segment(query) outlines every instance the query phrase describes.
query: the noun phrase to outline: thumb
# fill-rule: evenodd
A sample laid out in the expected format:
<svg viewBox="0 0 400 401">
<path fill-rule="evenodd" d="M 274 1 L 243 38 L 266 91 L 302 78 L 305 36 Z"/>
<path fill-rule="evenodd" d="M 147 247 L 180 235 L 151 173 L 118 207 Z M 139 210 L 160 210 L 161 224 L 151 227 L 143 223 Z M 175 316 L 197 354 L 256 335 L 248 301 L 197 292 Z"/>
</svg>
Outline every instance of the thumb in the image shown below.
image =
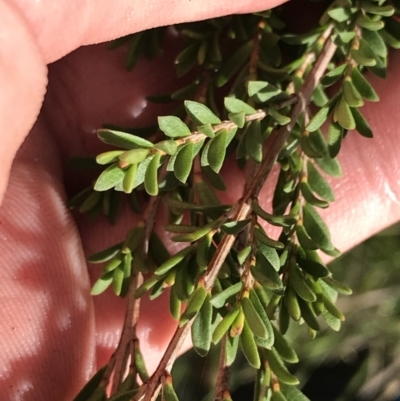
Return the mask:
<svg viewBox="0 0 400 401">
<path fill-rule="evenodd" d="M 246 13 L 268 9 L 284 2 L 286 0 L 239 0 L 219 1 L 207 0 L 201 1 L 177 0 L 170 2 L 159 0 L 134 1 L 130 0 L 111 1 L 107 0 L 65 0 L 55 1 L 51 0 L 37 1 L 27 7 L 26 0 L 0 0 L 0 86 L 3 90 L 0 94 L 0 121 L 2 146 L 0 150 L 0 204 L 3 197 L 7 183 L 12 162 L 17 150 L 25 138 L 36 119 L 41 107 L 47 82 L 47 74 L 46 63 L 54 61 L 82 45 L 97 43 L 132 33 L 158 26 L 204 19 L 237 13 Z"/>
</svg>

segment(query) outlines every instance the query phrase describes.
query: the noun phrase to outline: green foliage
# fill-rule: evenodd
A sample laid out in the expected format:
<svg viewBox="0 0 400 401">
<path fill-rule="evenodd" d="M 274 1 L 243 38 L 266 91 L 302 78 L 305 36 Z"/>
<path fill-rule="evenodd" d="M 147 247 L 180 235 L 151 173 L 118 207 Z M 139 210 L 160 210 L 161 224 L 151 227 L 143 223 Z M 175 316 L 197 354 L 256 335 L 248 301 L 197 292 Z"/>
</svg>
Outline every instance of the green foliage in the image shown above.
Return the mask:
<svg viewBox="0 0 400 401">
<path fill-rule="evenodd" d="M 145 203 L 150 203 L 138 224 L 131 229 L 123 242 L 89 257 L 91 263 L 106 263 L 91 292 L 96 296 L 111 286 L 118 296 L 127 297 L 131 311 L 145 293 L 153 300 L 169 288 L 169 309 L 178 326 L 171 348 L 190 330 L 194 347 L 199 355 L 206 356 L 217 343 L 221 354 L 215 397 L 230 400 L 230 393 L 222 373 L 237 359 L 239 345 L 248 364 L 257 369 L 256 400 L 298 401 L 307 399 L 295 386 L 300 380 L 287 369 L 286 363 L 297 363 L 298 356 L 286 336 L 292 321 L 302 323 L 314 338 L 325 324 L 337 331 L 345 317 L 335 305 L 337 293 L 350 294 L 352 290 L 334 279 L 319 255 L 321 251 L 331 256 L 338 256 L 339 252 L 332 243 L 329 229 L 316 208 L 326 208 L 336 199 L 326 176 L 340 177 L 341 169 L 336 157 L 346 145 L 346 137 L 355 131 L 369 139 L 374 133 L 360 110 L 365 101 L 378 102 L 378 96 L 363 74 L 366 69 L 379 77 L 385 77 L 389 46 L 400 48 L 400 23 L 391 17 L 398 9 L 387 1 L 331 1 L 319 20 L 320 25 L 301 35 L 293 34 L 282 20 L 279 9 L 250 15 L 228 17 L 174 27 L 182 39 L 182 47 L 175 60 L 178 77 L 187 74 L 190 83 L 170 94 L 150 96 L 147 100 L 155 102 L 176 100 L 181 104 L 175 115 L 157 117 L 157 132 L 144 138 L 136 131 L 106 128 L 98 129 L 98 138 L 114 148 L 97 156 L 96 161 L 103 169 L 91 188 L 84 189 L 69 204 L 94 217 L 101 211 L 114 222 L 120 203 L 114 194 L 126 196 L 136 213 L 141 214 Z M 124 400 L 143 390 L 150 400 L 160 384 L 165 401 L 179 400 L 164 361 L 149 379 L 137 342 L 135 338 L 133 369 L 113 394 L 111 400 Z M 127 36 L 122 41 L 128 43 L 127 66 L 132 68 L 142 55 L 153 57 L 161 52 L 163 28 Z M 220 173 L 233 153 L 247 180 L 243 192 L 232 205 L 221 205 L 215 190 L 228 190 Z M 271 206 L 261 206 L 259 196 L 274 164 L 279 171 Z M 172 236 L 162 242 L 153 230 L 161 208 L 170 219 L 163 227 Z M 187 243 L 172 255 L 166 249 L 172 243 Z M 271 237 L 268 227 L 280 227 L 280 237 Z M 217 88 L 222 88 L 226 96 L 221 108 Z"/>
</svg>

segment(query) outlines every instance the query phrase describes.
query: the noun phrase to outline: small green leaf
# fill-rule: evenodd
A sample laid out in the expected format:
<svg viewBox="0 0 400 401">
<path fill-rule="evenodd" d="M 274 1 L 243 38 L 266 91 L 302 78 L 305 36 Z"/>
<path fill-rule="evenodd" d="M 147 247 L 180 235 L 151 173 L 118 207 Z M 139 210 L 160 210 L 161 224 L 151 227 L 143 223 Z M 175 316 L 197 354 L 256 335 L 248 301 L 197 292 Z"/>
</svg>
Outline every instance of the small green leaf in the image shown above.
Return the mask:
<svg viewBox="0 0 400 401">
<path fill-rule="evenodd" d="M 217 196 L 214 191 L 205 181 L 200 178 L 198 178 L 197 180 L 196 178 L 194 185 L 194 189 L 198 198 L 198 200 L 200 204 L 209 205 L 221 205 L 219 198 Z M 213 172 L 215 175 L 217 174 Z"/>
<path fill-rule="evenodd" d="M 124 192 L 128 194 L 132 192 L 134 188 L 134 186 L 138 165 L 136 164 L 132 164 L 127 170 L 123 179 L 123 183 L 122 183 L 124 191 Z"/>
<path fill-rule="evenodd" d="M 247 322 L 245 320 L 242 332 L 240 336 L 240 341 L 243 352 L 249 364 L 255 368 L 259 369 L 261 364 L 259 355 L 256 343 L 252 332 Z"/>
<path fill-rule="evenodd" d="M 387 57 L 388 53 L 386 45 L 380 34 L 380 33 L 366 29 L 363 29 L 362 33 L 362 37 L 367 41 L 371 48 L 377 56 L 385 58 Z"/>
<path fill-rule="evenodd" d="M 135 344 L 134 358 L 135 360 L 135 367 L 137 372 L 138 372 L 140 379 L 144 382 L 146 382 L 149 378 L 149 374 L 148 374 L 144 359 L 138 343 L 137 341 Z"/>
<path fill-rule="evenodd" d="M 203 304 L 206 298 L 207 294 L 207 290 L 202 286 L 197 287 L 188 300 L 186 308 L 181 317 L 179 324 L 181 328 L 184 325 L 194 317 L 196 316 Z"/>
<path fill-rule="evenodd" d="M 99 387 L 102 381 L 107 365 L 98 370 L 85 385 L 79 393 L 74 399 L 73 401 L 86 401 L 91 400 L 91 398 L 94 393 Z M 105 390 L 104 387 L 103 390 Z"/>
<path fill-rule="evenodd" d="M 352 70 L 351 78 L 354 85 L 363 98 L 370 101 L 375 102 L 379 101 L 379 97 L 378 96 L 370 84 L 365 78 L 356 66 Z"/>
<path fill-rule="evenodd" d="M 334 247 L 331 242 L 330 237 L 329 229 L 316 210 L 309 204 L 305 204 L 303 207 L 303 220 L 304 226 L 307 232 L 313 241 L 322 249 L 332 250 Z"/>
<path fill-rule="evenodd" d="M 265 308 L 261 302 L 259 297 L 254 289 L 250 289 L 250 293 L 249 298 L 258 314 L 262 321 L 266 329 L 268 334 L 266 338 L 262 339 L 259 337 L 256 338 L 256 342 L 260 341 L 260 345 L 264 348 L 271 349 L 274 343 L 275 339 L 273 328 L 270 320 L 268 316 Z"/>
<path fill-rule="evenodd" d="M 377 15 L 389 17 L 393 15 L 395 12 L 395 8 L 391 5 L 387 5 L 385 6 L 367 2 L 363 2 L 361 6 L 362 8 L 363 9 L 369 13 Z"/>
<path fill-rule="evenodd" d="M 348 287 L 332 278 L 333 277 L 324 277 L 323 279 L 325 283 L 338 292 L 345 295 L 350 295 L 352 294 L 352 290 Z"/>
<path fill-rule="evenodd" d="M 120 258 L 116 257 L 106 264 L 103 269 L 103 274 L 107 273 L 112 271 L 122 263 L 122 261 Z"/>
<path fill-rule="evenodd" d="M 284 383 L 291 385 L 295 385 L 299 384 L 299 380 L 288 371 L 284 363 L 279 355 L 275 349 L 276 348 L 272 348 L 272 350 L 265 350 L 267 360 L 269 364 L 272 371 L 274 372 L 278 379 Z"/>
<path fill-rule="evenodd" d="M 305 249 L 305 255 L 303 256 L 298 255 L 297 260 L 300 267 L 307 273 L 315 277 L 320 278 L 324 278 L 330 275 L 330 273 L 328 269 L 323 263 L 319 257 L 317 253 L 312 250 Z"/>
<path fill-rule="evenodd" d="M 385 23 L 381 20 L 373 20 L 366 15 L 361 15 L 356 21 L 357 25 L 361 26 L 365 30 L 373 31 L 377 31 L 383 28 Z M 365 38 L 363 33 L 362 37 Z"/>
<path fill-rule="evenodd" d="M 186 302 L 194 290 L 195 288 L 193 272 L 193 269 L 190 269 L 190 263 L 193 259 L 193 255 L 191 258 L 186 258 L 181 262 L 177 265 L 174 285 L 176 292 L 177 297 L 182 301 Z"/>
<path fill-rule="evenodd" d="M 313 93 L 312 97 L 312 101 L 316 106 L 321 107 L 325 106 L 329 100 L 329 99 L 326 94 L 322 85 L 320 84 L 318 85 L 317 85 Z"/>
<path fill-rule="evenodd" d="M 170 313 L 175 320 L 179 321 L 181 310 L 182 303 L 178 298 L 176 294 L 175 288 L 173 285 L 170 292 L 169 305 Z"/>
<path fill-rule="evenodd" d="M 123 169 L 119 168 L 117 163 L 114 163 L 102 172 L 95 182 L 94 189 L 97 191 L 106 191 L 114 187 L 121 182 L 122 182 L 125 174 L 125 172 Z"/>
<path fill-rule="evenodd" d="M 219 225 L 219 221 L 213 221 L 203 226 L 198 228 L 190 233 L 174 236 L 171 239 L 176 242 L 192 242 L 196 241 L 200 239 L 209 233 Z"/>
<path fill-rule="evenodd" d="M 291 120 L 290 117 L 280 114 L 276 109 L 272 108 L 271 107 L 268 111 L 270 116 L 280 125 L 284 125 L 288 124 Z"/>
<path fill-rule="evenodd" d="M 312 132 L 317 130 L 324 124 L 327 119 L 330 112 L 330 107 L 326 106 L 320 109 L 313 117 L 310 121 L 306 128 L 308 131 Z"/>
<path fill-rule="evenodd" d="M 225 159 L 227 143 L 227 130 L 221 130 L 216 134 L 215 138 L 211 139 L 207 156 L 209 165 L 216 173 L 219 173 Z"/>
<path fill-rule="evenodd" d="M 191 134 L 190 130 L 184 122 L 180 118 L 173 116 L 163 116 L 158 118 L 158 124 L 161 131 L 163 131 L 166 136 L 173 138 L 180 138 L 189 136 Z"/>
<path fill-rule="evenodd" d="M 92 288 L 91 293 L 92 296 L 98 295 L 102 293 L 110 286 L 113 281 L 113 276 L 114 272 L 112 271 L 102 275 L 95 283 Z"/>
<path fill-rule="evenodd" d="M 210 138 L 214 138 L 215 137 L 215 133 L 213 129 L 211 124 L 205 124 L 197 127 L 198 130 L 205 135 Z"/>
<path fill-rule="evenodd" d="M 295 351 L 289 344 L 285 338 L 273 324 L 272 326 L 273 330 L 275 339 L 274 343 L 274 347 L 276 351 L 277 351 L 281 358 L 290 363 L 297 363 L 299 360 L 297 355 Z"/>
<path fill-rule="evenodd" d="M 261 252 L 257 252 L 256 259 L 256 264 L 251 266 L 251 272 L 254 277 L 263 287 L 267 288 L 275 293 L 282 295 L 283 291 L 283 285 L 280 276 L 271 264 L 267 260 L 262 254 Z"/>
<path fill-rule="evenodd" d="M 315 302 L 317 299 L 316 295 L 307 283 L 305 277 L 301 271 L 295 263 L 291 263 L 290 268 L 289 280 L 291 285 L 299 297 L 306 301 L 311 302 Z"/>
<path fill-rule="evenodd" d="M 383 29 L 378 32 L 386 44 L 392 48 L 396 49 L 400 49 L 400 40 L 397 39 L 389 33 L 386 29 Z"/>
<path fill-rule="evenodd" d="M 250 223 L 251 219 L 246 219 L 248 220 L 234 221 L 228 222 L 224 224 L 220 227 L 222 231 L 226 233 L 226 234 L 235 235 L 242 231 L 246 226 Z"/>
<path fill-rule="evenodd" d="M 173 155 L 177 152 L 178 146 L 175 140 L 165 140 L 165 141 L 157 142 L 159 143 L 155 144 L 155 148 L 167 154 L 172 156 Z"/>
<path fill-rule="evenodd" d="M 280 382 L 280 386 L 281 390 L 285 395 L 287 399 L 287 400 L 296 401 L 312 401 L 302 393 L 298 388 L 294 386 L 290 386 Z"/>
<path fill-rule="evenodd" d="M 202 171 L 205 177 L 210 184 L 216 189 L 221 191 L 225 191 L 226 190 L 226 186 L 223 179 L 220 174 L 215 173 L 209 166 L 202 166 Z"/>
<path fill-rule="evenodd" d="M 251 159 L 257 163 L 261 163 L 263 155 L 263 141 L 261 133 L 261 125 L 259 119 L 254 121 L 250 122 L 244 134 L 245 136 L 245 142 L 246 150 Z"/>
<path fill-rule="evenodd" d="M 186 111 L 188 115 L 193 122 L 198 125 L 211 124 L 220 124 L 221 120 L 205 105 L 197 102 L 186 100 L 184 103 Z"/>
<path fill-rule="evenodd" d="M 229 113 L 228 116 L 229 120 L 236 124 L 238 128 L 243 128 L 245 124 L 246 121 L 245 114 L 244 112 L 238 112 L 236 113 Z"/>
<path fill-rule="evenodd" d="M 335 331 L 339 331 L 341 327 L 341 320 L 336 318 L 325 309 L 321 312 L 321 315 L 329 327 Z"/>
<path fill-rule="evenodd" d="M 122 286 L 124 278 L 124 272 L 120 265 L 113 272 L 113 276 L 112 283 L 114 291 L 118 296 L 121 294 Z"/>
<path fill-rule="evenodd" d="M 332 158 L 328 155 L 327 155 L 322 158 L 316 159 L 315 160 L 316 164 L 327 174 L 334 177 L 339 177 L 342 175 L 342 171 L 339 163 L 337 159 L 336 158 Z"/>
<path fill-rule="evenodd" d="M 137 299 L 141 297 L 149 290 L 155 286 L 158 282 L 163 280 L 164 276 L 151 275 L 148 279 L 147 279 L 139 286 L 135 292 L 135 298 Z"/>
<path fill-rule="evenodd" d="M 359 64 L 366 66 L 371 67 L 375 66 L 377 62 L 376 59 L 376 55 L 369 45 L 365 39 L 361 38 L 360 38 L 359 42 L 359 46 L 358 49 L 353 49 L 351 50 L 351 54 L 354 60 Z"/>
<path fill-rule="evenodd" d="M 318 322 L 317 318 L 310 303 L 307 302 L 300 298 L 298 298 L 298 302 L 300 307 L 302 317 L 309 327 L 313 329 L 314 330 L 318 331 L 320 330 L 320 326 Z"/>
<path fill-rule="evenodd" d="M 238 113 L 242 112 L 246 115 L 248 115 L 255 114 L 257 111 L 242 100 L 231 97 L 225 97 L 224 101 L 224 105 L 227 110 L 231 113 Z"/>
<path fill-rule="evenodd" d="M 245 318 L 252 332 L 256 335 L 262 338 L 268 338 L 268 332 L 265 327 L 263 322 L 249 298 L 242 298 L 242 305 Z"/>
<path fill-rule="evenodd" d="M 328 72 L 322 79 L 321 83 L 326 87 L 330 86 L 337 82 L 342 76 L 347 68 L 347 64 L 345 63 L 341 65 Z"/>
<path fill-rule="evenodd" d="M 348 78 L 344 80 L 342 87 L 344 98 L 347 104 L 351 107 L 360 107 L 364 105 L 364 103 L 360 94 L 356 88 L 355 87 L 351 80 L 351 78 Z"/>
<path fill-rule="evenodd" d="M 124 152 L 119 156 L 119 160 L 131 164 L 137 164 L 144 160 L 147 156 L 149 154 L 149 150 L 147 149 L 137 148 L 139 149 L 134 149 Z"/>
<path fill-rule="evenodd" d="M 222 308 L 230 297 L 235 295 L 240 292 L 243 286 L 243 284 L 241 281 L 237 283 L 228 287 L 224 290 L 214 295 L 211 299 L 211 304 L 216 308 Z"/>
<path fill-rule="evenodd" d="M 263 244 L 258 244 L 258 249 L 269 263 L 272 265 L 277 272 L 280 270 L 280 259 L 276 249 L 270 247 Z"/>
<path fill-rule="evenodd" d="M 195 249 L 195 248 L 194 244 L 183 249 L 177 253 L 168 260 L 158 267 L 154 272 L 155 274 L 160 276 L 165 274 L 179 263 L 188 255 Z"/>
<path fill-rule="evenodd" d="M 228 336 L 227 335 L 226 341 L 225 356 L 225 360 L 226 366 L 231 366 L 236 358 L 238 346 L 239 344 L 239 336 L 232 337 Z"/>
<path fill-rule="evenodd" d="M 323 199 L 327 200 L 327 201 L 331 202 L 335 200 L 334 194 L 332 189 L 328 182 L 325 179 L 319 172 L 311 161 L 307 161 L 307 167 L 308 183 L 311 189 Z M 353 109 L 356 110 L 358 109 Z"/>
<path fill-rule="evenodd" d="M 340 321 L 344 321 L 345 319 L 344 315 L 339 311 L 337 307 L 333 304 L 327 296 L 323 294 L 322 297 L 322 299 L 327 311 L 336 318 L 340 320 Z"/>
<path fill-rule="evenodd" d="M 212 306 L 210 302 L 210 296 L 208 293 L 201 308 L 195 319 L 191 328 L 191 332 L 192 342 L 195 350 L 199 355 L 203 357 L 207 355 L 210 348 L 212 336 L 212 331 L 211 327 L 212 319 Z"/>
<path fill-rule="evenodd" d="M 99 192 L 95 191 L 92 191 L 88 197 L 82 202 L 78 210 L 82 213 L 87 213 L 94 209 L 99 205 L 103 198 L 103 194 Z"/>
<path fill-rule="evenodd" d="M 368 123 L 361 113 L 357 108 L 353 108 L 352 111 L 353 117 L 355 121 L 356 125 L 356 130 L 363 136 L 367 138 L 371 138 L 373 137 L 373 133 Z"/>
<path fill-rule="evenodd" d="M 304 199 L 310 204 L 317 207 L 324 208 L 326 208 L 330 205 L 327 201 L 317 198 L 313 193 L 307 181 L 303 181 L 300 183 L 300 187 L 301 193 Z"/>
<path fill-rule="evenodd" d="M 119 160 L 119 156 L 124 153 L 124 151 L 118 150 L 114 151 L 110 151 L 102 153 L 96 156 L 96 162 L 101 165 L 103 165 L 115 162 Z"/>
<path fill-rule="evenodd" d="M 244 248 L 238 253 L 237 258 L 240 265 L 243 265 L 247 259 L 251 251 L 252 247 L 250 245 Z"/>
<path fill-rule="evenodd" d="M 343 32 L 337 32 L 337 34 L 340 39 L 340 41 L 343 43 L 338 43 L 339 45 L 346 44 L 347 44 L 355 38 L 356 34 L 354 31 L 345 31 Z M 346 63 L 342 65 L 345 65 L 346 67 Z"/>
<path fill-rule="evenodd" d="M 296 235 L 299 242 L 302 247 L 306 249 L 313 249 L 311 250 L 318 249 L 318 248 L 317 244 L 312 240 L 306 231 L 303 225 L 301 224 L 297 224 L 296 227 Z"/>
<path fill-rule="evenodd" d="M 253 201 L 252 206 L 253 211 L 260 217 L 269 223 L 276 226 L 283 227 L 289 227 L 296 223 L 298 218 L 297 216 L 292 215 L 288 215 L 282 216 L 270 214 L 263 210 L 259 204 L 255 201 Z"/>
<path fill-rule="evenodd" d="M 102 128 L 102 129 L 97 130 L 97 135 L 103 142 L 108 144 L 126 149 L 134 149 L 139 147 L 142 148 L 149 148 L 149 149 L 154 147 L 153 143 L 145 139 L 128 133 L 106 129 Z"/>
<path fill-rule="evenodd" d="M 239 312 L 239 308 L 235 307 L 225 315 L 215 328 L 212 337 L 212 341 L 215 345 L 216 344 L 221 340 L 223 336 L 228 330 L 234 321 Z"/>
<path fill-rule="evenodd" d="M 191 171 L 194 155 L 194 146 L 193 142 L 189 142 L 182 147 L 177 153 L 174 165 L 174 173 L 177 179 L 183 183 L 186 183 L 188 177 Z"/>
<path fill-rule="evenodd" d="M 254 96 L 259 102 L 264 103 L 281 94 L 282 90 L 264 81 L 250 81 L 248 85 L 248 93 L 250 97 Z"/>
<path fill-rule="evenodd" d="M 329 154 L 331 158 L 332 158 L 336 157 L 340 150 L 344 131 L 341 125 L 337 122 L 331 121 L 328 132 L 328 144 Z"/>
<path fill-rule="evenodd" d="M 87 259 L 89 263 L 102 263 L 110 260 L 119 253 L 121 248 L 122 242 L 117 244 L 116 244 L 106 249 L 91 255 Z"/>
<path fill-rule="evenodd" d="M 268 237 L 260 226 L 256 226 L 254 230 L 254 234 L 256 239 L 267 246 L 277 249 L 282 249 L 284 248 L 284 244 L 282 242 L 274 240 Z"/>
<path fill-rule="evenodd" d="M 329 16 L 333 19 L 338 22 L 343 22 L 348 20 L 357 9 L 356 8 L 340 7 L 335 7 L 337 8 L 333 8 L 327 12 Z"/>
<path fill-rule="evenodd" d="M 341 97 L 335 109 L 334 115 L 334 119 L 345 129 L 350 130 L 355 129 L 356 125 L 350 108 L 347 102 L 344 97 Z"/>
<path fill-rule="evenodd" d="M 365 66 L 374 66 L 376 65 L 376 61 L 374 58 L 368 57 L 367 57 L 359 51 L 361 50 L 355 49 L 351 49 L 351 55 L 355 62 L 360 65 Z"/>
<path fill-rule="evenodd" d="M 301 316 L 301 312 L 298 300 L 296 293 L 292 287 L 288 286 L 286 289 L 285 294 L 283 298 L 284 305 L 280 305 L 282 310 L 282 306 L 284 306 L 286 309 L 289 315 L 293 320 L 298 321 L 300 320 Z M 285 331 L 280 330 L 283 334 Z"/>
<path fill-rule="evenodd" d="M 158 169 L 160 165 L 161 153 L 157 152 L 151 160 L 147 168 L 145 175 L 144 182 L 144 186 L 147 193 L 152 196 L 157 196 L 158 194 Z"/>
<path fill-rule="evenodd" d="M 136 173 L 135 178 L 134 184 L 134 188 L 138 187 L 140 185 L 144 182 L 147 169 L 151 161 L 154 157 L 154 155 L 149 155 L 146 159 L 139 163 Z"/>
<path fill-rule="evenodd" d="M 270 85 L 268 82 L 264 81 L 249 81 L 248 86 L 248 93 L 249 97 L 252 97 L 253 96 L 262 90 L 266 88 Z"/>
</svg>

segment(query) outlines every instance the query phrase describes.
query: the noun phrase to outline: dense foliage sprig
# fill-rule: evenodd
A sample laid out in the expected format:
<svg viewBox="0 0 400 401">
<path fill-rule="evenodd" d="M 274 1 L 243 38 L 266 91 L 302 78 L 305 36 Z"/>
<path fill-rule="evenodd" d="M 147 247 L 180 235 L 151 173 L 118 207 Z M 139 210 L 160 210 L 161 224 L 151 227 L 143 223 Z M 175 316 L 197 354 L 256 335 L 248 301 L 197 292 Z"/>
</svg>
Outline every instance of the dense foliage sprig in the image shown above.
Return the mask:
<svg viewBox="0 0 400 401">
<path fill-rule="evenodd" d="M 114 193 L 125 193 L 136 212 L 145 212 L 123 242 L 89 257 L 91 263 L 105 263 L 102 274 L 91 292 L 96 296 L 111 286 L 117 295 L 128 297 L 128 309 L 119 346 L 108 365 L 95 375 L 75 400 L 152 400 L 161 388 L 163 401 L 177 400 L 170 373 L 181 340 L 190 330 L 194 347 L 200 355 L 205 356 L 213 344 L 220 344 L 219 374 L 215 388 L 215 400 L 231 400 L 226 375 L 240 348 L 251 366 L 257 369 L 255 400 L 292 401 L 306 399 L 296 387 L 298 380 L 285 365 L 299 360 L 285 337 L 291 321 L 304 323 L 312 339 L 320 329 L 321 318 L 334 330 L 339 330 L 344 317 L 334 304 L 338 294 L 350 294 L 352 290 L 335 280 L 319 256 L 321 252 L 333 256 L 340 255 L 318 210 L 328 207 L 335 197 L 325 175 L 340 176 L 342 171 L 336 158 L 346 135 L 355 135 L 354 130 L 366 137 L 372 137 L 372 130 L 360 111 L 365 101 L 378 101 L 378 96 L 363 74 L 365 69 L 380 77 L 385 77 L 388 53 L 387 47 L 400 48 L 399 4 L 395 1 L 377 0 L 336 0 L 329 3 L 316 26 L 300 36 L 289 31 L 280 8 L 250 15 L 228 17 L 173 27 L 185 40 L 176 62 L 178 76 L 191 72 L 192 83 L 169 95 L 149 97 L 152 101 L 185 100 L 174 116 L 159 116 L 157 129 L 128 132 L 107 126 L 98 130 L 99 139 L 115 148 L 97 156 L 96 163 L 107 166 L 92 186 L 75 197 L 70 204 L 94 215 L 102 211 L 114 222 L 120 201 Z M 178 327 L 155 373 L 148 377 L 135 331 L 141 297 L 148 292 L 153 300 L 170 287 L 170 311 L 178 323 Z M 220 171 L 227 157 L 236 157 L 239 166 L 245 170 L 246 182 L 241 199 L 230 205 L 221 204 L 214 190 L 226 190 Z M 127 67 L 132 68 L 144 52 L 149 58 L 159 54 L 166 28 L 127 36 L 112 45 L 128 42 Z M 183 244 L 178 252 L 172 256 L 153 230 L 157 209 L 166 207 L 168 214 L 167 232 L 172 233 L 171 241 Z M 272 169 L 277 163 L 279 172 L 270 213 L 259 204 L 259 194 Z M 270 238 L 268 225 L 280 227 L 280 238 Z M 221 87 L 230 92 L 220 108 L 218 97 Z M 112 376 L 111 395 L 105 393 Z M 320 130 L 326 124 L 327 136 Z"/>
</svg>

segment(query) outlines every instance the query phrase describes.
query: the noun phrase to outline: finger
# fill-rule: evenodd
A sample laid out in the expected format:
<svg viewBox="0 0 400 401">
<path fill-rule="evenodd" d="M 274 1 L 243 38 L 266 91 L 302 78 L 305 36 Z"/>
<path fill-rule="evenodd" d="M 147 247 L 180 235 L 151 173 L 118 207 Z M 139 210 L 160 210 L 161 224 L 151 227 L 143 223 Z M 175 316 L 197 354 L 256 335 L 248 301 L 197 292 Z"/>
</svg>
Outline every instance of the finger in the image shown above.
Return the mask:
<svg viewBox="0 0 400 401">
<path fill-rule="evenodd" d="M 264 10 L 274 7 L 284 2 L 284 0 L 265 0 L 197 1 L 177 0 L 173 2 L 167 2 L 163 0 L 152 0 L 140 1 L 136 0 L 100 1 L 93 0 L 79 1 L 62 0 L 56 2 L 49 0 L 34 3 L 27 7 L 24 0 L 11 0 L 27 21 L 38 42 L 47 63 L 56 60 L 75 49 L 83 45 L 97 43 L 123 36 L 130 33 L 142 31 L 150 28 L 178 23 L 201 20 L 238 13 L 247 13 Z"/>
<path fill-rule="evenodd" d="M 18 148 L 36 119 L 43 99 L 47 82 L 45 63 L 33 34 L 15 8 L 0 0 L 0 20 L 1 24 L 0 43 L 0 127 L 2 128 L 0 154 L 0 205 L 3 197 L 13 159 Z"/>
<path fill-rule="evenodd" d="M 61 400 L 70 401 L 93 373 L 94 363 L 94 324 L 93 307 L 89 292 L 89 281 L 85 261 L 76 227 L 65 205 L 65 196 L 61 180 L 61 170 L 58 151 L 52 138 L 45 129 L 43 122 L 38 122 L 20 150 L 13 165 L 10 184 L 3 204 L 0 208 L 0 253 L 1 257 L 0 322 L 0 391 L 2 400 Z"/>
<path fill-rule="evenodd" d="M 166 64 L 161 70 L 158 63 L 143 61 L 130 74 L 122 69 L 122 53 L 106 53 L 98 46 L 80 50 L 54 65 L 51 71 L 52 83 L 46 105 L 46 114 L 66 152 L 90 150 L 95 140 L 94 129 L 105 121 L 122 125 L 138 126 L 151 121 L 151 104 L 146 102 L 143 91 L 150 93 L 165 93 L 165 75 L 170 77 L 171 71 Z M 388 81 L 371 78 L 383 101 L 377 104 L 368 104 L 362 109 L 375 131 L 376 139 L 368 140 L 352 131 L 344 141 L 341 157 L 345 177 L 331 181 L 335 189 L 337 201 L 323 214 L 332 228 L 333 242 L 343 251 L 347 250 L 380 229 L 399 220 L 399 205 L 396 197 L 399 191 L 397 154 L 400 150 L 400 141 L 395 140 L 396 127 L 400 122 L 400 116 L 395 112 L 396 100 L 400 93 L 400 88 L 395 75 L 400 65 L 400 54 L 394 54 L 391 60 Z M 145 320 L 141 327 L 144 349 L 153 365 L 168 342 L 174 325 L 169 316 L 167 300 L 163 299 L 152 307 L 146 304 L 144 311 Z M 105 361 L 116 345 L 120 331 L 124 304 L 114 298 L 111 292 L 96 299 L 98 356 L 101 361 Z M 134 221 L 121 217 L 120 225 L 114 230 L 104 222 L 99 222 L 93 227 L 86 221 L 80 220 L 81 233 L 88 255 L 122 239 Z M 223 170 L 229 191 L 225 196 L 227 201 L 234 201 L 240 198 L 243 185 L 243 173 L 232 163 Z M 262 193 L 262 204 L 270 210 L 274 177 L 270 178 Z M 88 111 L 89 115 L 82 119 L 82 110 L 86 110 L 87 105 L 97 105 Z M 152 83 L 142 87 L 145 74 L 152 77 Z M 102 70 L 97 69 L 94 77 L 93 64 L 102 66 Z M 74 136 L 71 127 L 81 135 Z M 160 320 L 166 325 L 159 329 Z M 386 113 L 390 113 L 392 120 L 386 118 Z M 110 89 L 112 80 L 115 91 Z M 96 268 L 89 267 L 93 273 Z M 58 112 L 52 112 L 53 106 Z"/>
</svg>

